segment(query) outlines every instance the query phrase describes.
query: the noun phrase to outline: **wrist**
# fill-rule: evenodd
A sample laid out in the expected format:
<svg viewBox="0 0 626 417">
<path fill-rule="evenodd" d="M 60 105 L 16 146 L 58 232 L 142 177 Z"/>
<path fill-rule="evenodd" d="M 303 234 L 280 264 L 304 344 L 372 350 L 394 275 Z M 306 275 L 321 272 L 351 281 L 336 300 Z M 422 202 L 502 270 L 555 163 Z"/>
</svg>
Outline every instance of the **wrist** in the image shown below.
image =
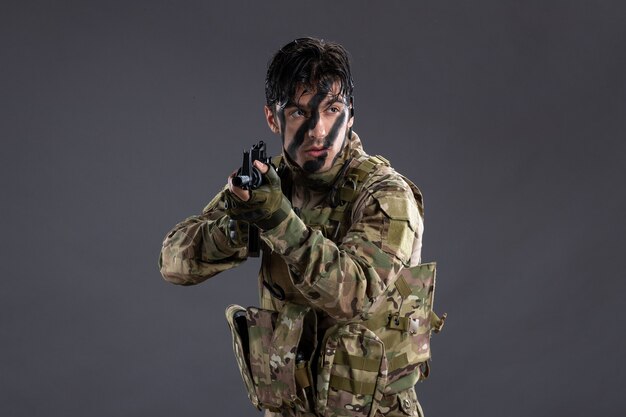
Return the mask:
<svg viewBox="0 0 626 417">
<path fill-rule="evenodd" d="M 255 225 L 264 231 L 272 229 L 276 227 L 286 219 L 293 210 L 291 204 L 285 196 L 282 196 L 281 203 L 277 210 L 271 213 L 269 217 L 255 221 Z"/>
<path fill-rule="evenodd" d="M 295 254 L 298 250 L 306 241 L 310 237 L 311 231 L 297 215 L 292 208 L 287 214 L 286 218 L 274 227 L 264 230 L 261 235 L 264 241 L 269 247 L 273 251 L 281 255 L 285 255 L 289 254 L 290 257 Z M 300 254 L 292 261 L 297 262 Z"/>
</svg>

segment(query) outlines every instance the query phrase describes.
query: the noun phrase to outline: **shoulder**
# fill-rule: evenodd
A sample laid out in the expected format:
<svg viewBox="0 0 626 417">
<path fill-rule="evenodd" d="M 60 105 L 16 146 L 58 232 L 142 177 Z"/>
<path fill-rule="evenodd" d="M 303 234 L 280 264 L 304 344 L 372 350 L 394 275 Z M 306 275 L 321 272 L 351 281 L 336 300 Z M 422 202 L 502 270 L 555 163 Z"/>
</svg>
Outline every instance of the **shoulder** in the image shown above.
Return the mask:
<svg viewBox="0 0 626 417">
<path fill-rule="evenodd" d="M 378 202 L 384 211 L 390 211 L 390 214 L 415 207 L 420 216 L 423 217 L 423 197 L 419 188 L 410 180 L 395 170 L 386 159 L 378 156 L 370 158 L 378 158 L 384 162 L 376 165 L 365 179 L 360 197 L 365 198 L 369 196 Z"/>
<path fill-rule="evenodd" d="M 364 184 L 364 189 L 366 189 L 370 192 L 376 192 L 380 190 L 396 190 L 399 192 L 410 193 L 414 193 L 414 189 L 418 191 L 421 196 L 421 193 L 413 183 L 405 177 L 399 173 L 392 167 L 386 164 L 379 164 L 375 169 L 368 177 Z"/>
<path fill-rule="evenodd" d="M 352 218 L 354 222 L 366 223 L 370 225 L 380 233 L 380 244 L 382 250 L 397 257 L 405 265 L 409 265 L 415 251 L 421 247 L 421 236 L 423 228 L 423 211 L 421 192 L 413 183 L 395 170 L 387 163 L 376 165 L 364 182 L 353 208 Z"/>
</svg>

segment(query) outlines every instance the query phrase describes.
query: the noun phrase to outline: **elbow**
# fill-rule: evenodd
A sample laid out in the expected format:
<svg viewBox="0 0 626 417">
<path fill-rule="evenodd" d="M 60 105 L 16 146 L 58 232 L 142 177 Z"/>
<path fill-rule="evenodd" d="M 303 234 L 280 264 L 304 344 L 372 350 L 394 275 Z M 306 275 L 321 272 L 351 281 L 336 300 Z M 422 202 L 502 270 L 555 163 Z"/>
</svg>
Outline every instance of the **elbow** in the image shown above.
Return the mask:
<svg viewBox="0 0 626 417">
<path fill-rule="evenodd" d="M 193 278 L 188 275 L 178 273 L 170 271 L 162 270 L 160 271 L 164 280 L 172 284 L 185 286 L 192 285 L 196 284 L 196 282 Z"/>
<path fill-rule="evenodd" d="M 161 275 L 165 281 L 172 284 L 184 286 L 194 285 L 198 282 L 191 277 L 187 275 L 174 273 L 170 271 L 165 271 L 161 270 Z"/>
<path fill-rule="evenodd" d="M 159 258 L 159 270 L 164 280 L 172 284 L 185 286 L 197 284 L 198 280 L 190 271 L 189 265 L 180 258 L 175 256 L 171 258 L 165 258 L 162 252 Z"/>
</svg>

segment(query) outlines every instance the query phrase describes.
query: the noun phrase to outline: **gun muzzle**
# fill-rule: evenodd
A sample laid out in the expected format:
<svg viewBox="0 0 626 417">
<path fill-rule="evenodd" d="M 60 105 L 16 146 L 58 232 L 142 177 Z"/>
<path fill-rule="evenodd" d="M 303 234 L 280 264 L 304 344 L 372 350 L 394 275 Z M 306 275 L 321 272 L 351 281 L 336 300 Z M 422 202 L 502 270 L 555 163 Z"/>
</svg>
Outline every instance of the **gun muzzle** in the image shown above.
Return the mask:
<svg viewBox="0 0 626 417">
<path fill-rule="evenodd" d="M 232 183 L 233 185 L 239 188 L 246 189 L 252 181 L 252 177 L 245 175 L 239 175 L 234 177 L 233 176 Z"/>
</svg>

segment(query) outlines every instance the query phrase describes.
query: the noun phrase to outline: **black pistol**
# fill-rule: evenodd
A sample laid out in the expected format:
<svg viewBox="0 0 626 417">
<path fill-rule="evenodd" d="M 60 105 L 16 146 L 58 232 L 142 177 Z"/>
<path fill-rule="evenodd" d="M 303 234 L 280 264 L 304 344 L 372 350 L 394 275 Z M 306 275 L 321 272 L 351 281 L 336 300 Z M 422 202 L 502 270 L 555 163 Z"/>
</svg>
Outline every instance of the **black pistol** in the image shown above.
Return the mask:
<svg viewBox="0 0 626 417">
<path fill-rule="evenodd" d="M 260 141 L 251 147 L 249 151 L 244 151 L 242 166 L 238 170 L 232 180 L 232 184 L 237 187 L 247 190 L 253 190 L 261 186 L 263 181 L 262 174 L 253 164 L 257 160 L 267 165 L 271 165 L 271 158 L 266 155 L 266 144 L 262 141 Z M 248 224 L 248 256 L 253 257 L 258 257 L 260 253 L 259 229 L 254 224 Z"/>
</svg>

